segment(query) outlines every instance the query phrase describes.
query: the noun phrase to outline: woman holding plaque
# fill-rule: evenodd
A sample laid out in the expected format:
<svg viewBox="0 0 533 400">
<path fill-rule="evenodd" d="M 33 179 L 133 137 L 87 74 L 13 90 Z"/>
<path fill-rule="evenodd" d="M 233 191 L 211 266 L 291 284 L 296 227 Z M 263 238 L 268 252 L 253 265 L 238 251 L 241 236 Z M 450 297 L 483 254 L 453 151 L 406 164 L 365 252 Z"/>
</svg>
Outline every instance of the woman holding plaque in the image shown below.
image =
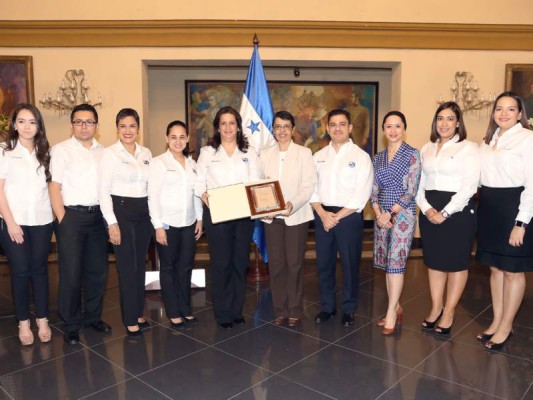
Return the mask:
<svg viewBox="0 0 533 400">
<path fill-rule="evenodd" d="M 259 159 L 254 149 L 250 147 L 242 129 L 242 119 L 239 113 L 231 107 L 223 107 L 217 113 L 213 122 L 214 132 L 212 145 L 204 146 L 201 150 L 197 166 L 197 179 L 194 192 L 204 203 L 203 219 L 208 241 L 212 272 L 212 299 L 216 322 L 224 329 L 232 328 L 234 324 L 244 324 L 243 310 L 246 281 L 246 271 L 249 263 L 250 243 L 252 239 L 254 224 L 252 220 L 248 218 L 216 223 L 212 223 L 207 190 L 242 183 L 258 180 L 260 175 Z"/>
<path fill-rule="evenodd" d="M 314 217 L 309 201 L 316 184 L 316 172 L 310 149 L 296 144 L 291 140 L 295 129 L 294 117 L 288 111 L 280 111 L 275 114 L 273 127 L 277 144 L 261 151 L 260 155 L 262 176 L 266 179 L 279 180 L 286 205 L 286 209 L 283 215 L 265 220 L 265 233 L 269 259 L 269 266 L 271 289 L 275 315 L 274 324 L 279 326 L 286 323 L 290 327 L 300 326 L 303 313 L 302 299 L 303 295 L 303 267 L 306 244 L 308 224 Z"/>
</svg>

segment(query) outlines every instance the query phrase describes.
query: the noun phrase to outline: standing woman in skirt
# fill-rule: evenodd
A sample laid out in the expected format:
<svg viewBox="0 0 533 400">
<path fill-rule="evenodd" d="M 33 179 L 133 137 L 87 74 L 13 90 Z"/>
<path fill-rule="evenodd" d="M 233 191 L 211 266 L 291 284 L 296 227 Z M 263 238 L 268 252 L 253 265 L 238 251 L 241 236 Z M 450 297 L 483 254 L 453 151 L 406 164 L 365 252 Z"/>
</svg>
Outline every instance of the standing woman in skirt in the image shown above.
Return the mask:
<svg viewBox="0 0 533 400">
<path fill-rule="evenodd" d="M 439 335 L 449 335 L 454 321 L 454 313 L 466 285 L 471 254 L 476 228 L 476 217 L 472 196 L 477 192 L 480 170 L 479 149 L 476 143 L 466 140 L 467 134 L 460 108 L 455 102 L 446 102 L 438 107 L 433 119 L 430 140 L 421 150 L 422 172 L 420 185 L 416 200 L 421 211 L 419 222 L 422 239 L 424 261 L 427 267 L 432 305 L 431 311 L 422 323 L 423 330 L 430 330 Z M 446 303 L 443 302 L 446 289 Z"/>
<path fill-rule="evenodd" d="M 385 150 L 375 155 L 373 160 L 374 172 L 374 182 L 372 190 L 371 201 L 376 217 L 374 228 L 374 267 L 384 270 L 386 274 L 386 284 L 389 300 L 387 312 L 385 318 L 379 322 L 377 326 L 383 326 L 383 335 L 390 335 L 394 333 L 397 324 L 401 323 L 403 312 L 399 302 L 402 291 L 405 271 L 416 223 L 416 207 L 415 198 L 419 183 L 421 168 L 419 151 L 404 142 L 404 137 L 407 124 L 405 116 L 400 111 L 390 111 L 383 119 L 382 128 L 389 144 Z"/>
<path fill-rule="evenodd" d="M 529 129 L 523 100 L 514 92 L 504 92 L 498 96 L 494 104 L 491 120 L 481 147 L 481 181 L 479 215 L 478 245 L 476 258 L 479 263 L 490 266 L 491 276 L 490 280 L 493 314 L 493 320 L 490 326 L 476 337 L 490 349 L 500 349 L 511 336 L 513 322 L 524 296 L 525 288 L 525 272 L 533 271 L 533 228 L 528 226 L 533 215 L 533 134 Z"/>
<path fill-rule="evenodd" d="M 149 164 L 152 157 L 150 150 L 135 143 L 139 133 L 140 119 L 138 114 L 134 109 L 124 108 L 116 115 L 116 124 L 119 140 L 104 151 L 99 166 L 99 199 L 102 213 L 108 225 L 109 239 L 114 247 L 118 272 L 122 314 L 128 336 L 138 338 L 142 335 L 141 328 L 147 328 L 151 325 L 143 318 L 146 255 L 152 234 L 152 227 L 149 214 L 147 189 L 149 172 Z"/>
<path fill-rule="evenodd" d="M 192 323 L 198 322 L 191 312 L 191 277 L 196 247 L 196 242 L 202 234 L 202 200 L 194 195 L 194 187 L 196 179 L 196 163 L 189 155 L 189 138 L 186 125 L 181 121 L 173 121 L 167 126 L 166 135 L 168 150 L 164 153 L 153 159 L 150 165 L 150 172 L 148 190 L 150 215 L 156 236 L 156 246 L 160 261 L 160 277 L 162 297 L 167 315 L 173 328 L 185 328 L 185 322 Z"/>
<path fill-rule="evenodd" d="M 50 162 L 49 145 L 42 116 L 37 108 L 29 104 L 19 104 L 13 111 L 5 143 L 0 143 L 0 241 L 7 257 L 11 272 L 13 298 L 15 306 L 15 315 L 19 325 L 19 339 L 22 345 L 30 345 L 35 341 L 30 326 L 30 282 L 32 288 L 35 305 L 36 323 L 39 329 L 38 335 L 41 342 L 50 342 L 52 333 L 48 323 L 48 299 L 49 295 L 48 272 L 48 256 L 52 231 L 53 216 L 48 191 L 48 183 L 51 178 L 49 167 Z"/>
</svg>

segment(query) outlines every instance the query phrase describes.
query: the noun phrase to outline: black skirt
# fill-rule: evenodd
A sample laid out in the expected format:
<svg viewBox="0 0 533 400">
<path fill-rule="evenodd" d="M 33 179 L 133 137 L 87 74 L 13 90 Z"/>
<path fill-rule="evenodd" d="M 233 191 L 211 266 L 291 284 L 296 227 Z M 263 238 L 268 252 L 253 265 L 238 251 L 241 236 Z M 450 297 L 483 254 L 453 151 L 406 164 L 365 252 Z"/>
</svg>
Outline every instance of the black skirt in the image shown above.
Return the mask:
<svg viewBox="0 0 533 400">
<path fill-rule="evenodd" d="M 496 267 L 509 272 L 526 272 L 533 271 L 533 226 L 527 226 L 523 244 L 519 247 L 514 247 L 509 244 L 509 239 L 517 214 L 523 187 L 507 188 L 493 188 L 482 186 L 480 190 L 480 195 L 478 221 L 479 228 L 478 235 L 478 247 L 476 255 L 476 259 L 479 263 Z"/>
<path fill-rule="evenodd" d="M 433 269 L 448 272 L 455 272 L 465 270 L 470 266 L 471 253 L 475 237 L 476 227 L 476 213 L 473 199 L 470 199 L 468 203 L 461 212 L 454 213 L 446 220 L 441 224 L 433 224 L 420 212 L 419 224 L 421 235 L 424 261 L 427 267 Z M 451 198 L 456 193 L 433 190 L 425 191 L 426 198 L 433 208 L 440 211 L 447 205 Z"/>
</svg>

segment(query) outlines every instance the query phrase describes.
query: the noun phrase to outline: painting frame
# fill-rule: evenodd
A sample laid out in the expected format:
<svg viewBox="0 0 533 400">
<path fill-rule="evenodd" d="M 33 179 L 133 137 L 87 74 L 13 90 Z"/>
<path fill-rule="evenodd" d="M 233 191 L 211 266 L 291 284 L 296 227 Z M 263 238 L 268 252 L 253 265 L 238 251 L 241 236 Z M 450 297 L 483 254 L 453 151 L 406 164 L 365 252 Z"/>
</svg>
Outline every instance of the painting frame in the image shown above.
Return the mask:
<svg viewBox="0 0 533 400">
<path fill-rule="evenodd" d="M 33 65 L 33 56 L 4 56 L 0 55 L 0 114 L 6 115 L 10 115 L 17 104 L 22 103 L 26 103 L 35 104 Z"/>
<path fill-rule="evenodd" d="M 268 83 L 274 111 L 287 110 L 294 115 L 296 122 L 294 141 L 309 148 L 315 152 L 329 143 L 329 137 L 325 131 L 327 112 L 335 108 L 347 109 L 351 113 L 353 124 L 352 139 L 372 156 L 377 152 L 378 131 L 379 81 L 315 81 L 273 80 Z M 185 98 L 187 123 L 189 128 L 189 147 L 195 158 L 198 156 L 200 148 L 209 144 L 214 133 L 212 123 L 217 110 L 228 105 L 239 111 L 245 84 L 245 80 L 198 80 L 185 80 Z"/>
<path fill-rule="evenodd" d="M 533 64 L 506 64 L 505 81 L 505 90 L 516 92 L 524 101 L 530 126 L 533 126 Z"/>
</svg>

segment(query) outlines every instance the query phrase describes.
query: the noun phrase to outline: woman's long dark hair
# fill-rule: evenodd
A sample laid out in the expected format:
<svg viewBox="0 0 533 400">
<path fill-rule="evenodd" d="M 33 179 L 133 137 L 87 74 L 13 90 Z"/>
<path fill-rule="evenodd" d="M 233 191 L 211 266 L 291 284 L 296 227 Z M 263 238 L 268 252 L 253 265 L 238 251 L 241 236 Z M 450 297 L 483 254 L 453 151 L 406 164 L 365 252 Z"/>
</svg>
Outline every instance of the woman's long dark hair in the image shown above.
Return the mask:
<svg viewBox="0 0 533 400">
<path fill-rule="evenodd" d="M 230 114 L 234 116 L 236 120 L 237 124 L 237 137 L 236 139 L 239 150 L 246 153 L 249 147 L 249 143 L 246 137 L 244 136 L 242 128 L 242 119 L 239 113 L 232 107 L 227 106 L 220 109 L 219 110 L 216 115 L 213 122 L 214 129 L 214 133 L 212 146 L 217 150 L 219 149 L 221 142 L 221 136 L 219 130 L 220 119 L 223 114 Z"/>
<path fill-rule="evenodd" d="M 13 111 L 10 122 L 9 129 L 7 133 L 5 151 L 12 151 L 16 146 L 19 140 L 19 134 L 16 128 L 16 120 L 21 110 L 27 110 L 31 112 L 37 123 L 37 132 L 33 139 L 33 141 L 35 148 L 36 157 L 40 165 L 37 169 L 44 168 L 45 175 L 47 183 L 51 181 L 51 175 L 49 170 L 50 158 L 50 146 L 46 136 L 46 131 L 43 118 L 39 110 L 33 105 L 25 103 L 22 103 L 17 105 Z"/>
<path fill-rule="evenodd" d="M 430 142 L 436 142 L 440 137 L 437 131 L 437 119 L 440 112 L 444 110 L 449 109 L 455 114 L 458 126 L 456 126 L 454 134 L 458 134 L 459 138 L 458 142 L 464 141 L 467 137 L 467 133 L 465 123 L 464 123 L 462 111 L 459 105 L 456 102 L 450 101 L 442 104 L 438 107 L 434 115 L 431 127 Z"/>
<path fill-rule="evenodd" d="M 526 113 L 525 105 L 523 99 L 516 93 L 511 91 L 507 91 L 500 94 L 495 100 L 492 109 L 490 121 L 487 129 L 486 134 L 483 140 L 487 145 L 491 142 L 492 138 L 498 127 L 498 126 L 494 120 L 494 112 L 496 108 L 498 100 L 504 97 L 509 97 L 513 98 L 516 102 L 518 107 L 519 112 L 521 112 L 521 117 L 519 121 L 524 128 L 529 129 L 529 125 Z"/>
<path fill-rule="evenodd" d="M 185 131 L 188 138 L 189 136 L 187 126 L 185 123 L 179 120 L 176 120 L 169 123 L 166 129 L 166 136 L 168 137 L 172 128 L 176 126 L 182 127 Z M 189 143 L 187 143 L 182 153 L 186 157 L 190 155 Z"/>
</svg>

